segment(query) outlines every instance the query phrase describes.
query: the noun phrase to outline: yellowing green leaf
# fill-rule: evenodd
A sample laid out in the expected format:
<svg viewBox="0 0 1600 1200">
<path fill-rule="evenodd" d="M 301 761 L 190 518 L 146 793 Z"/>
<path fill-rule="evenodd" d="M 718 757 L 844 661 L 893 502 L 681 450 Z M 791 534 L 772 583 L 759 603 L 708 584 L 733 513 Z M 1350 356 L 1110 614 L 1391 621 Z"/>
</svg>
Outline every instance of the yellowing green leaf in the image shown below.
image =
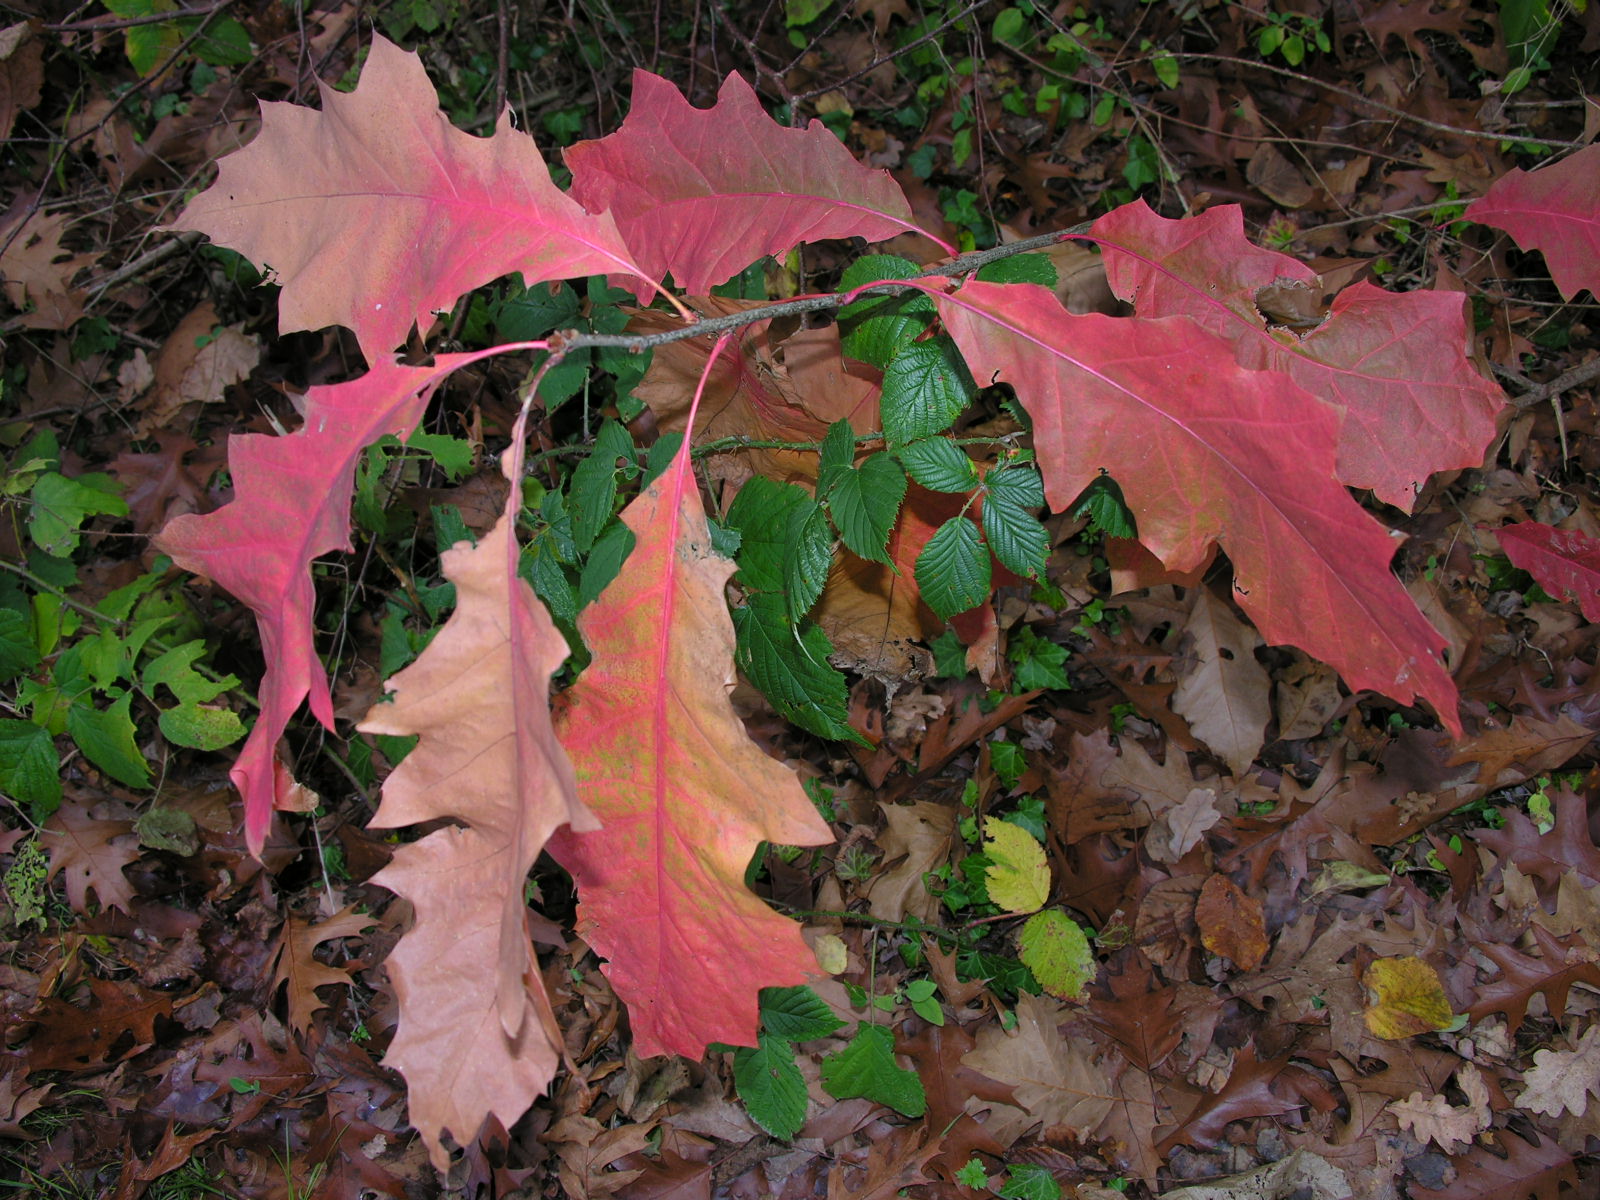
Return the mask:
<svg viewBox="0 0 1600 1200">
<path fill-rule="evenodd" d="M 1050 910 L 1037 913 L 1026 922 L 1018 936 L 1019 956 L 1046 992 L 1063 999 L 1076 999 L 1097 972 L 1098 967 L 1085 934 L 1075 921 L 1059 910 Z"/>
<path fill-rule="evenodd" d="M 1007 912 L 1018 914 L 1035 912 L 1043 907 L 1049 897 L 1050 873 L 1043 847 L 1032 835 L 1019 826 L 1005 821 L 991 820 L 985 824 L 984 853 L 992 861 L 985 874 L 989 898 Z"/>
</svg>

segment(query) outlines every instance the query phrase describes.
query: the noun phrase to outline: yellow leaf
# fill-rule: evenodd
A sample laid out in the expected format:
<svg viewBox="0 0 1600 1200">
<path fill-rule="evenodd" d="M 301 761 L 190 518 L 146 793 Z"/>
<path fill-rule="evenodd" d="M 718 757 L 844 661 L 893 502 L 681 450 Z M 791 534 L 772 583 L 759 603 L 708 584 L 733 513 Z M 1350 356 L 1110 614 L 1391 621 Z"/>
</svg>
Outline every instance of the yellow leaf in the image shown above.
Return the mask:
<svg viewBox="0 0 1600 1200">
<path fill-rule="evenodd" d="M 1456 1020 L 1436 971 L 1421 959 L 1409 956 L 1375 960 L 1363 975 L 1363 982 L 1372 999 L 1365 1011 L 1366 1024 L 1373 1035 L 1386 1040 L 1397 1040 L 1424 1033 L 1441 1031 L 1450 1028 Z"/>
<path fill-rule="evenodd" d="M 985 876 L 990 899 L 1007 912 L 1015 914 L 1032 913 L 1042 908 L 1049 897 L 1050 874 L 1043 847 L 1028 831 L 1012 823 L 990 819 L 985 825 L 984 853 L 991 861 Z"/>
</svg>

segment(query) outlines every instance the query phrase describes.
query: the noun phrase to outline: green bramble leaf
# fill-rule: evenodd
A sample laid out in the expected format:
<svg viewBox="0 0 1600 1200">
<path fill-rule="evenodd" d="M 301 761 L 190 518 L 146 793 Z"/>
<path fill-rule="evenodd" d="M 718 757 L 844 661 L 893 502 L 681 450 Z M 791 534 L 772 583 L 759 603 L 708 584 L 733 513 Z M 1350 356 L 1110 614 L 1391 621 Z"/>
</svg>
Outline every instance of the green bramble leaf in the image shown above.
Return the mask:
<svg viewBox="0 0 1600 1200">
<path fill-rule="evenodd" d="M 844 1023 L 812 988 L 805 984 L 789 987 L 763 989 L 760 994 L 760 1011 L 762 1024 L 770 1034 L 796 1042 L 803 1042 L 825 1037 L 842 1027 Z"/>
<path fill-rule="evenodd" d="M 935 312 L 934 303 L 921 293 L 902 296 L 868 296 L 844 306 L 839 313 L 842 351 L 849 357 L 883 368 L 932 324 Z M 855 261 L 844 271 L 838 291 L 843 292 L 880 280 L 913 278 L 922 269 L 909 260 L 889 255 L 869 255 Z"/>
<path fill-rule="evenodd" d="M 790 510 L 783 560 L 784 592 L 791 620 L 798 622 L 815 604 L 826 582 L 833 558 L 832 529 L 823 507 L 808 498 Z"/>
<path fill-rule="evenodd" d="M 854 461 L 856 449 L 855 434 L 848 421 L 841 419 L 831 424 L 820 446 L 817 491 L 819 497 L 823 496 L 844 473 L 850 470 Z"/>
<path fill-rule="evenodd" d="M 932 491 L 955 493 L 970 491 L 978 485 L 979 479 L 975 463 L 961 448 L 947 439 L 934 437 L 901 445 L 895 452 L 909 475 L 919 485 Z"/>
<path fill-rule="evenodd" d="M 891 448 L 944 432 L 976 397 L 976 385 L 954 342 L 944 335 L 905 347 L 884 368 L 880 409 L 884 435 Z"/>
<path fill-rule="evenodd" d="M 829 512 L 845 546 L 861 558 L 889 564 L 887 544 L 906 492 L 906 476 L 900 464 L 885 452 L 869 456 L 858 468 L 848 467 L 835 474 L 826 492 L 826 502 Z"/>
<path fill-rule="evenodd" d="M 29 806 L 30 815 L 36 824 L 42 823 L 59 807 L 62 795 L 59 758 L 49 731 L 30 721 L 0 718 L 0 790 Z"/>
<path fill-rule="evenodd" d="M 0 608 L 0 681 L 8 681 L 25 672 L 32 670 L 40 661 L 40 655 L 34 641 L 31 621 L 26 613 L 10 608 Z"/>
<path fill-rule="evenodd" d="M 894 1041 L 892 1031 L 882 1026 L 862 1024 L 849 1045 L 842 1050 L 823 1059 L 821 1071 L 824 1088 L 837 1099 L 864 1098 L 887 1105 L 907 1117 L 915 1119 L 924 1115 L 927 1106 L 925 1092 L 917 1073 L 898 1066 L 894 1058 Z"/>
<path fill-rule="evenodd" d="M 1019 957 L 1046 992 L 1063 999 L 1076 999 L 1099 970 L 1083 930 L 1064 912 L 1053 909 L 1036 913 L 1027 921 L 1018 935 Z"/>
<path fill-rule="evenodd" d="M 636 536 L 632 530 L 618 520 L 606 527 L 595 542 L 580 573 L 578 591 L 580 606 L 594 602 L 617 576 L 636 543 Z"/>
<path fill-rule="evenodd" d="M 992 574 L 989 550 L 984 546 L 977 526 L 965 516 L 958 516 L 944 523 L 929 540 L 918 557 L 915 569 L 915 578 L 923 600 L 937 616 L 946 620 L 983 602 L 989 596 Z"/>
<path fill-rule="evenodd" d="M 806 1085 L 797 1065 L 792 1044 L 782 1037 L 760 1033 L 757 1048 L 743 1047 L 735 1050 L 733 1064 L 736 1089 L 750 1116 L 762 1129 L 780 1140 L 791 1140 L 804 1124 L 808 1103 Z"/>
<path fill-rule="evenodd" d="M 754 476 L 742 486 L 729 507 L 726 519 L 728 525 L 739 532 L 741 538 L 735 582 L 752 591 L 780 593 L 786 587 L 786 561 L 790 544 L 790 522 L 795 512 L 808 512 L 816 504 L 805 490 L 793 484 L 781 483 L 764 476 Z"/>
<path fill-rule="evenodd" d="M 732 614 L 736 635 L 735 659 L 739 668 L 785 719 L 821 737 L 868 744 L 847 722 L 848 689 L 843 674 L 826 661 L 833 647 L 821 629 L 809 623 L 797 627 L 789 619 L 786 601 L 777 593 L 754 593 Z"/>
<path fill-rule="evenodd" d="M 568 506 L 572 519 L 572 535 L 579 556 L 589 554 L 601 530 L 611 518 L 617 492 L 617 473 L 620 466 L 634 464 L 634 448 L 632 438 L 624 427 L 614 420 L 608 419 L 600 427 L 591 453 L 583 459 L 573 471 L 568 496 Z"/>
<path fill-rule="evenodd" d="M 994 556 L 1010 571 L 1026 578 L 1038 578 L 1044 571 L 1049 549 L 1048 533 L 1038 519 L 1029 512 L 991 495 L 984 503 L 982 517 L 985 536 Z"/>
<path fill-rule="evenodd" d="M 1040 507 L 1045 502 L 1042 478 L 1037 470 L 1030 466 L 997 467 L 990 471 L 984 481 L 986 496 L 1021 508 Z"/>
<path fill-rule="evenodd" d="M 109 776 L 128 786 L 142 789 L 150 785 L 148 766 L 135 744 L 135 730 L 131 715 L 132 693 L 125 693 L 105 709 L 97 709 L 87 702 L 74 703 L 66 714 L 66 729 L 87 758 Z"/>
<path fill-rule="evenodd" d="M 977 279 L 984 282 L 1003 283 L 1030 283 L 1052 288 L 1058 284 L 1058 274 L 1055 266 L 1048 256 L 1042 253 L 1024 253 L 1001 259 L 985 264 L 976 274 Z"/>
<path fill-rule="evenodd" d="M 1070 510 L 1073 518 L 1088 518 L 1090 530 L 1115 538 L 1133 538 L 1137 536 L 1135 521 L 1123 498 L 1120 487 L 1109 476 L 1101 475 L 1088 485 Z"/>
<path fill-rule="evenodd" d="M 525 341 L 542 338 L 554 330 L 576 327 L 580 320 L 581 302 L 575 290 L 564 282 L 536 285 L 532 290 L 521 288 L 521 276 L 517 275 L 505 298 L 493 310 L 495 337 L 498 342 Z"/>
</svg>

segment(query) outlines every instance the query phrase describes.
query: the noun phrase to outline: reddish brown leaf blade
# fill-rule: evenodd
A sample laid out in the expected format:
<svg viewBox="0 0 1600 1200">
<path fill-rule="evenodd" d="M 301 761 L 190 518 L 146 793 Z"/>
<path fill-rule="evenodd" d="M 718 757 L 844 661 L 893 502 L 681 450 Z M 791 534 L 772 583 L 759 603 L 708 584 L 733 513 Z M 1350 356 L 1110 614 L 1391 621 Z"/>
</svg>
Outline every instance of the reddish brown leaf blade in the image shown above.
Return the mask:
<svg viewBox="0 0 1600 1200">
<path fill-rule="evenodd" d="M 1061 511 L 1104 469 L 1117 480 L 1138 520 L 1140 539 L 1170 571 L 1183 571 L 1199 563 L 1215 540 L 1236 567 L 1235 596 L 1268 642 L 1294 644 L 1334 666 L 1354 689 L 1371 688 L 1403 700 L 1425 698 L 1453 732 L 1460 733 L 1456 689 L 1437 656 L 1447 643 L 1426 621 L 1388 567 L 1396 545 L 1391 534 L 1358 506 L 1334 476 L 1337 415 L 1281 373 L 1241 368 L 1228 345 L 1185 316 L 1153 320 L 1070 314 L 1042 287 L 971 282 L 952 294 L 929 290 L 978 380 L 1001 378 L 1013 384 L 1032 415 L 1048 501 Z"/>
<path fill-rule="evenodd" d="M 526 928 L 525 877 L 553 829 L 568 821 L 592 828 L 593 820 L 579 802 L 571 767 L 554 734 L 549 717 L 548 680 L 568 655 L 566 643 L 533 593 L 516 574 L 517 548 L 511 536 L 519 492 L 513 487 L 510 510 L 475 548 L 462 543 L 442 555 L 443 572 L 457 587 L 457 609 L 418 660 L 387 682 L 393 701 L 375 706 L 359 728 L 399 736 L 420 734 L 420 742 L 388 779 L 373 827 L 393 828 L 445 817 L 463 822 L 400 848 L 374 881 L 411 900 L 417 919 L 386 962 L 400 1002 L 400 1028 L 384 1061 L 404 1074 L 410 1089 L 410 1117 L 441 1168 L 447 1159 L 439 1139 L 447 1129 L 460 1143 L 474 1138 L 490 1113 L 510 1128 L 544 1089 L 559 1063 L 559 1039 Z"/>
<path fill-rule="evenodd" d="M 744 872 L 759 842 L 812 846 L 832 839 L 792 772 L 753 745 L 732 706 L 734 633 L 723 595 L 734 564 L 714 553 L 686 445 L 672 466 L 624 510 L 621 518 L 639 539 L 619 578 L 579 619 L 594 660 L 568 694 L 557 725 L 589 804 L 604 824 L 597 834 L 558 833 L 549 848 L 579 884 L 578 932 L 609 964 L 605 973 L 631 1012 L 635 1048 L 642 1058 L 669 1052 L 698 1058 L 710 1042 L 755 1045 L 759 988 L 803 983 L 814 960 L 795 923 L 775 913 L 744 886 Z"/>
<path fill-rule="evenodd" d="M 1564 296 L 1571 300 L 1583 288 L 1600 298 L 1600 145 L 1590 145 L 1562 160 L 1531 172 L 1515 169 L 1498 179 L 1483 197 L 1468 206 L 1463 216 L 1508 232 L 1522 248 L 1542 251 L 1551 276 Z"/>
<path fill-rule="evenodd" d="M 347 968 L 326 965 L 315 958 L 315 948 L 322 942 L 343 938 L 360 938 L 364 930 L 376 923 L 371 916 L 355 912 L 353 903 L 319 923 L 290 913 L 279 935 L 279 947 L 273 970 L 273 991 L 285 984 L 290 1026 L 302 1035 L 308 1030 L 316 1012 L 327 1006 L 316 993 L 319 986 L 347 985 L 353 982 Z"/>
<path fill-rule="evenodd" d="M 266 666 L 259 693 L 260 714 L 230 774 L 244 799 L 247 845 L 259 857 L 274 805 L 273 754 L 289 718 L 308 693 L 313 714 L 330 730 L 334 724 L 327 676 L 313 644 L 311 561 L 320 555 L 351 547 L 349 513 L 356 464 L 365 446 L 386 434 L 407 437 L 422 415 L 431 392 L 466 356 L 438 356 L 432 368 L 412 368 L 381 360 L 359 380 L 313 389 L 306 395 L 304 425 L 290 436 L 236 435 L 229 439 L 229 462 L 234 484 L 234 501 L 215 513 L 175 517 L 152 542 L 183 568 L 210 578 L 242 601 L 257 614 Z"/>
<path fill-rule="evenodd" d="M 609 211 L 644 271 L 658 279 L 670 271 L 684 292 L 702 296 L 765 254 L 782 255 L 801 242 L 858 236 L 874 242 L 916 229 L 908 201 L 887 171 L 863 167 L 818 119 L 802 130 L 780 126 L 765 113 L 753 89 L 737 73 L 727 76 L 711 109 L 696 109 L 670 82 L 643 70 L 635 70 L 632 108 L 619 130 L 602 139 L 580 142 L 563 152 L 573 176 L 571 194 L 591 212 Z"/>
<path fill-rule="evenodd" d="M 1592 622 L 1600 622 L 1600 540 L 1578 531 L 1562 530 L 1530 520 L 1494 530 L 1506 555 L 1515 566 L 1528 572 L 1543 589 L 1555 598 L 1576 598 L 1586 619 Z"/>
<path fill-rule="evenodd" d="M 452 127 L 418 57 L 375 35 L 358 86 L 348 94 L 319 83 L 322 111 L 281 103 L 263 103 L 261 132 L 250 145 L 221 161 L 217 182 L 193 201 L 173 228 L 198 231 L 273 269 L 282 285 L 278 326 L 285 332 L 342 324 L 353 330 L 371 363 L 404 341 L 414 321 L 426 327 L 434 310 L 448 310 L 460 295 L 509 272 L 520 271 L 526 284 L 598 273 L 631 274 L 637 270 L 610 217 L 589 215 L 554 185 L 532 137 L 513 128 L 506 112 L 490 138 L 477 138 Z"/>
<path fill-rule="evenodd" d="M 1256 303 L 1259 290 L 1284 282 L 1321 300 L 1320 278 L 1297 259 L 1252 245 L 1244 236 L 1242 210 L 1233 204 L 1178 221 L 1161 218 L 1140 201 L 1121 207 L 1097 221 L 1092 231 L 1103 247 L 1108 279 L 1118 296 L 1135 304 L 1141 317 L 1188 315 L 1231 345 L 1242 366 L 1286 372 L 1308 392 L 1344 410 L 1338 449 L 1338 476 L 1346 485 L 1373 489 L 1380 499 L 1409 511 L 1423 482 L 1434 472 L 1478 465 L 1495 430 L 1495 416 L 1503 405 L 1502 393 L 1471 366 L 1462 295 L 1450 292 L 1391 293 L 1363 282 L 1343 290 L 1334 300 L 1325 320 L 1307 331 L 1271 330 Z"/>
</svg>

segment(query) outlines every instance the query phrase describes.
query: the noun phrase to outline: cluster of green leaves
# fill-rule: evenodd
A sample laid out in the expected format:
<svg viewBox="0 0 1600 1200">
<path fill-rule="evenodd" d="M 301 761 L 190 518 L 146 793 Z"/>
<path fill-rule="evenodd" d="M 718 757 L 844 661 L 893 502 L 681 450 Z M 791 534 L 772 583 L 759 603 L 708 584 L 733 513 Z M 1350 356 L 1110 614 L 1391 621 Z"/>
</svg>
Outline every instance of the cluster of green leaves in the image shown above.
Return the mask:
<svg viewBox="0 0 1600 1200">
<path fill-rule="evenodd" d="M 1048 1169 L 1038 1165 L 1022 1163 L 1009 1165 L 1006 1180 L 990 1179 L 981 1159 L 974 1157 L 956 1173 L 956 1180 L 967 1187 L 980 1191 L 989 1191 L 1003 1200 L 1060 1200 L 1062 1193 L 1060 1185 Z"/>
<path fill-rule="evenodd" d="M 140 750 L 135 698 L 145 700 L 139 715 L 154 711 L 160 732 L 169 744 L 218 751 L 245 735 L 243 722 L 221 699 L 239 683 L 233 676 L 217 677 L 203 665 L 208 653 L 197 619 L 174 586 L 166 586 L 164 563 L 89 606 L 72 600 L 68 592 L 77 584 L 85 524 L 98 516 L 121 517 L 128 511 L 115 481 L 103 474 L 63 475 L 60 448 L 53 433 L 40 432 L 17 450 L 0 486 L 17 541 L 27 545 L 26 567 L 0 577 L 0 683 L 8 708 L 26 717 L 0 719 L 0 789 L 28 805 L 34 822 L 45 820 L 61 802 L 61 764 L 54 739 L 65 734 L 88 761 L 112 779 L 134 789 L 151 786 L 151 770 Z"/>
<path fill-rule="evenodd" d="M 141 76 L 149 75 L 181 49 L 207 67 L 236 66 L 249 62 L 254 55 L 248 32 L 235 18 L 221 14 L 206 17 L 186 16 L 127 27 L 124 31 L 124 49 L 129 62 Z M 105 8 L 118 19 L 152 17 L 180 8 L 174 0 L 104 0 Z"/>
<path fill-rule="evenodd" d="M 922 600 L 945 620 L 984 602 L 992 593 L 993 561 L 1022 578 L 1041 578 L 1049 548 L 1047 532 L 1032 511 L 1044 504 L 1042 480 L 1028 452 L 1003 445 L 998 461 L 983 470 L 949 432 L 979 392 L 951 338 L 941 332 L 929 336 L 934 308 L 926 296 L 865 296 L 840 309 L 842 351 L 884 372 L 880 408 L 884 448 L 857 461 L 858 441 L 847 421 L 835 422 L 821 443 L 815 495 L 797 485 L 756 478 L 744 485 L 730 507 L 726 522 L 739 536 L 737 580 L 746 598 L 735 614 L 739 666 L 786 719 L 825 738 L 860 740 L 846 720 L 846 679 L 827 659 L 834 649 L 823 631 L 807 618 L 826 585 L 838 544 L 860 559 L 895 566 L 890 543 L 911 481 L 933 492 L 966 496 L 960 512 L 940 525 L 920 552 L 913 570 Z M 876 255 L 853 262 L 840 282 L 843 293 L 877 281 L 913 277 L 920 269 L 904 258 Z M 986 267 L 979 277 L 998 282 L 1054 283 L 1054 266 L 1041 255 L 1022 255 Z"/>
<path fill-rule="evenodd" d="M 736 1088 L 753 1120 L 774 1137 L 787 1140 L 795 1136 L 805 1121 L 808 1093 L 795 1056 L 796 1044 L 827 1037 L 845 1025 L 813 989 L 803 986 L 763 989 L 760 996 L 761 1027 L 757 1046 L 735 1048 L 733 1064 Z M 862 1097 L 888 1106 L 912 1119 L 926 1112 L 926 1096 L 919 1076 L 895 1062 L 892 1031 L 888 1027 L 862 1022 L 848 1045 L 822 1059 L 822 1085 L 836 1100 Z"/>
<path fill-rule="evenodd" d="M 1321 18 L 1307 14 L 1269 11 L 1264 14 L 1265 24 L 1257 36 L 1257 50 L 1265 59 L 1277 53 L 1291 66 L 1299 66 L 1312 48 L 1325 54 L 1331 52 L 1331 40 L 1322 26 Z"/>
</svg>

